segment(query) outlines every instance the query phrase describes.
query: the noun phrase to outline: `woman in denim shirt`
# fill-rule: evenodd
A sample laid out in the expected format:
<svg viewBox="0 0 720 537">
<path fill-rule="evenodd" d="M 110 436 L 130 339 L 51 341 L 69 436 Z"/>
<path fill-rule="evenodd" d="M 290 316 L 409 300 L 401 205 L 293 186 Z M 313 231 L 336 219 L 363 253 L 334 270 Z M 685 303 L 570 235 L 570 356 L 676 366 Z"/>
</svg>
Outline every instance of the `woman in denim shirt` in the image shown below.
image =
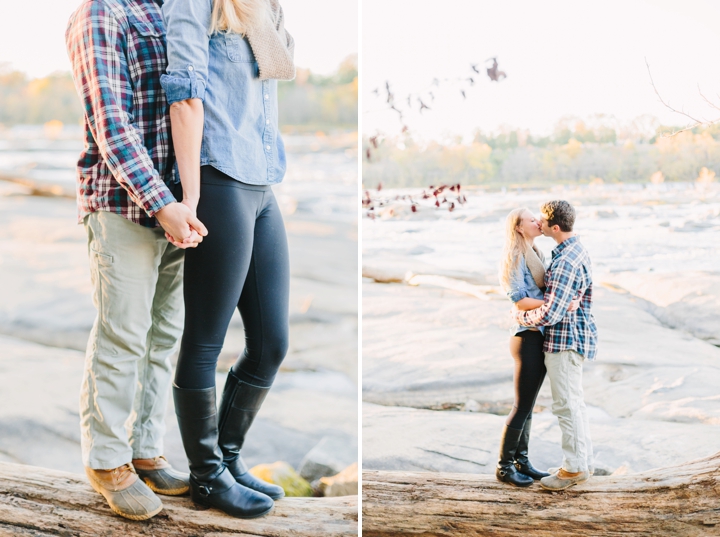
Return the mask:
<svg viewBox="0 0 720 537">
<path fill-rule="evenodd" d="M 550 474 L 534 469 L 528 458 L 528 449 L 533 407 L 546 373 L 543 348 L 544 340 L 544 327 L 524 327 L 516 324 L 512 329 L 510 351 L 515 363 L 514 376 L 515 395 L 513 408 L 507 419 L 502 435 L 499 460 L 496 471 L 497 480 L 524 487 Z M 516 307 L 524 311 L 538 308 L 544 304 L 545 275 L 544 256 L 534 244 L 534 239 L 541 235 L 539 222 L 526 207 L 512 210 L 506 219 L 506 238 L 499 276 L 501 284 Z M 569 309 L 577 308 L 577 301 L 573 301 Z"/>
<path fill-rule="evenodd" d="M 177 168 L 183 188 L 183 201 L 208 229 L 206 238 L 188 237 L 201 243 L 186 252 L 184 274 L 185 323 L 173 390 L 179 426 L 191 473 L 191 496 L 196 503 L 220 509 L 235 517 L 250 518 L 267 514 L 284 494 L 282 488 L 252 477 L 239 454 L 247 432 L 267 394 L 288 348 L 289 261 L 285 227 L 270 185 L 281 182 L 285 172 L 285 152 L 278 128 L 277 79 L 294 78 L 293 41 L 284 29 L 282 10 L 275 0 L 166 0 L 162 8 L 167 30 L 168 69 L 161 81 L 168 97 Z M 241 313 L 247 346 L 228 374 L 219 411 L 216 407 L 215 369 L 234 308 Z M 176 244 L 181 238 L 167 237 Z"/>
</svg>

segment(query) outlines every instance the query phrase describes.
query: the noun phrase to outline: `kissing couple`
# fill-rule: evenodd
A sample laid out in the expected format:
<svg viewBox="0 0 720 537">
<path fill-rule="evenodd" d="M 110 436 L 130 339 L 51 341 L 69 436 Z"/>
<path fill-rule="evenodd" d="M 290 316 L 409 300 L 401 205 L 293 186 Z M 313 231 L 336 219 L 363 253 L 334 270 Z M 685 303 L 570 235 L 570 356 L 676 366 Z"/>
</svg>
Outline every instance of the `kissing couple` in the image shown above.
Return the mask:
<svg viewBox="0 0 720 537">
<path fill-rule="evenodd" d="M 513 315 L 515 323 L 510 340 L 510 353 L 514 361 L 514 403 L 502 432 L 496 476 L 499 481 L 522 487 L 531 486 L 536 479 L 545 490 L 563 490 L 588 480 L 593 470 L 593 453 L 582 383 L 583 361 L 595 359 L 597 346 L 597 330 L 592 311 L 592 277 L 590 256 L 573 231 L 576 213 L 571 204 L 563 200 L 555 200 L 542 204 L 538 219 L 526 208 L 512 210 L 506 219 L 506 237 L 499 273 L 501 285 L 514 305 Z M 562 465 L 544 472 L 534 468 L 529 459 L 529 444 L 533 408 L 546 373 L 550 381 L 553 402 L 552 413 L 557 417 L 561 431 Z M 540 234 L 553 239 L 557 245 L 548 265 L 534 241 Z"/>
</svg>

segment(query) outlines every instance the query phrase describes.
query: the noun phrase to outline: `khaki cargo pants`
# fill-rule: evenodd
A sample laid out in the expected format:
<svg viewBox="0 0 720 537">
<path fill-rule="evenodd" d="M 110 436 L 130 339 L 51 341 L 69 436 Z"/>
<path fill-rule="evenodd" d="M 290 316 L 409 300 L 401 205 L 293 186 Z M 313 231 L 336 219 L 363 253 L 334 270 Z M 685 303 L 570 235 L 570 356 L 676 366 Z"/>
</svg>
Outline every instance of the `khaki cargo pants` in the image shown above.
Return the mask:
<svg viewBox="0 0 720 537">
<path fill-rule="evenodd" d="M 94 469 L 111 469 L 130 462 L 134 458 L 151 458 L 163 454 L 164 420 L 171 379 L 170 358 L 181 334 L 183 317 L 182 278 L 184 251 L 168 243 L 161 228 L 146 228 L 113 213 L 95 212 L 85 218 L 94 302 L 97 314 L 87 346 L 80 401 L 81 445 L 84 465 Z"/>
<path fill-rule="evenodd" d="M 562 435 L 563 467 L 568 472 L 586 471 L 592 466 L 593 450 L 590 435 L 589 424 L 582 383 L 582 376 L 584 357 L 573 350 L 568 350 L 557 353 L 545 353 L 545 363 L 553 397 L 552 412 L 558 419 Z"/>
</svg>

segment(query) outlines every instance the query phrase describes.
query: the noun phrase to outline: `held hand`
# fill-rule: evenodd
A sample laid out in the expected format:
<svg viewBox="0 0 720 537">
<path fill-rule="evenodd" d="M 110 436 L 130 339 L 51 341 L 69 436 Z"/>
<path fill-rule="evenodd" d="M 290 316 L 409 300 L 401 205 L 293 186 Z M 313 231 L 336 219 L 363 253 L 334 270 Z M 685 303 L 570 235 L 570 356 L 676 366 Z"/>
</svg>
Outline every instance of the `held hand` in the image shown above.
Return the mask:
<svg viewBox="0 0 720 537">
<path fill-rule="evenodd" d="M 191 229 L 191 235 L 182 242 L 176 241 L 171 235 L 166 232 L 165 236 L 168 241 L 169 242 L 177 247 L 182 249 L 193 248 L 197 247 L 199 243 L 203 241 L 203 237 L 197 233 L 194 229 Z"/>
<path fill-rule="evenodd" d="M 165 231 L 173 240 L 169 241 L 175 244 L 179 243 L 185 245 L 193 244 L 195 245 L 202 240 L 202 236 L 207 236 L 207 230 L 203 224 L 197 218 L 194 213 L 187 205 L 175 202 L 169 204 L 155 214 L 158 221 Z"/>
<path fill-rule="evenodd" d="M 570 304 L 567 311 L 569 312 L 573 312 L 577 310 L 578 309 L 580 305 L 581 297 L 577 297 L 571 300 Z"/>
</svg>

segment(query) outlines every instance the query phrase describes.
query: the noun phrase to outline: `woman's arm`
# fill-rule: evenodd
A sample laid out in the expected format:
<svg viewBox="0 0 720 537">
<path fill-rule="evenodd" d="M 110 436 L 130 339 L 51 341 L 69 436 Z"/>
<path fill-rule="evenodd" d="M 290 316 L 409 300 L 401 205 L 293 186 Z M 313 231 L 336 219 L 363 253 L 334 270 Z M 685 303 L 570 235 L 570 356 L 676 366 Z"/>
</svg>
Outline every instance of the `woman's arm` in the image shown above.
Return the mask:
<svg viewBox="0 0 720 537">
<path fill-rule="evenodd" d="M 203 103 L 208 73 L 209 49 L 209 38 L 207 34 L 212 4 L 210 0 L 165 0 L 162 9 L 166 27 L 168 65 L 166 74 L 162 75 L 161 80 L 170 108 L 171 130 L 178 168 L 183 189 L 183 204 L 189 207 L 194 215 L 200 196 L 200 155 L 203 131 L 204 113 Z"/>
<path fill-rule="evenodd" d="M 196 97 L 172 103 L 170 107 L 171 130 L 174 148 L 183 191 L 183 198 L 182 202 L 195 212 L 200 196 L 200 155 L 203 131 L 204 117 L 203 102 Z"/>
</svg>

